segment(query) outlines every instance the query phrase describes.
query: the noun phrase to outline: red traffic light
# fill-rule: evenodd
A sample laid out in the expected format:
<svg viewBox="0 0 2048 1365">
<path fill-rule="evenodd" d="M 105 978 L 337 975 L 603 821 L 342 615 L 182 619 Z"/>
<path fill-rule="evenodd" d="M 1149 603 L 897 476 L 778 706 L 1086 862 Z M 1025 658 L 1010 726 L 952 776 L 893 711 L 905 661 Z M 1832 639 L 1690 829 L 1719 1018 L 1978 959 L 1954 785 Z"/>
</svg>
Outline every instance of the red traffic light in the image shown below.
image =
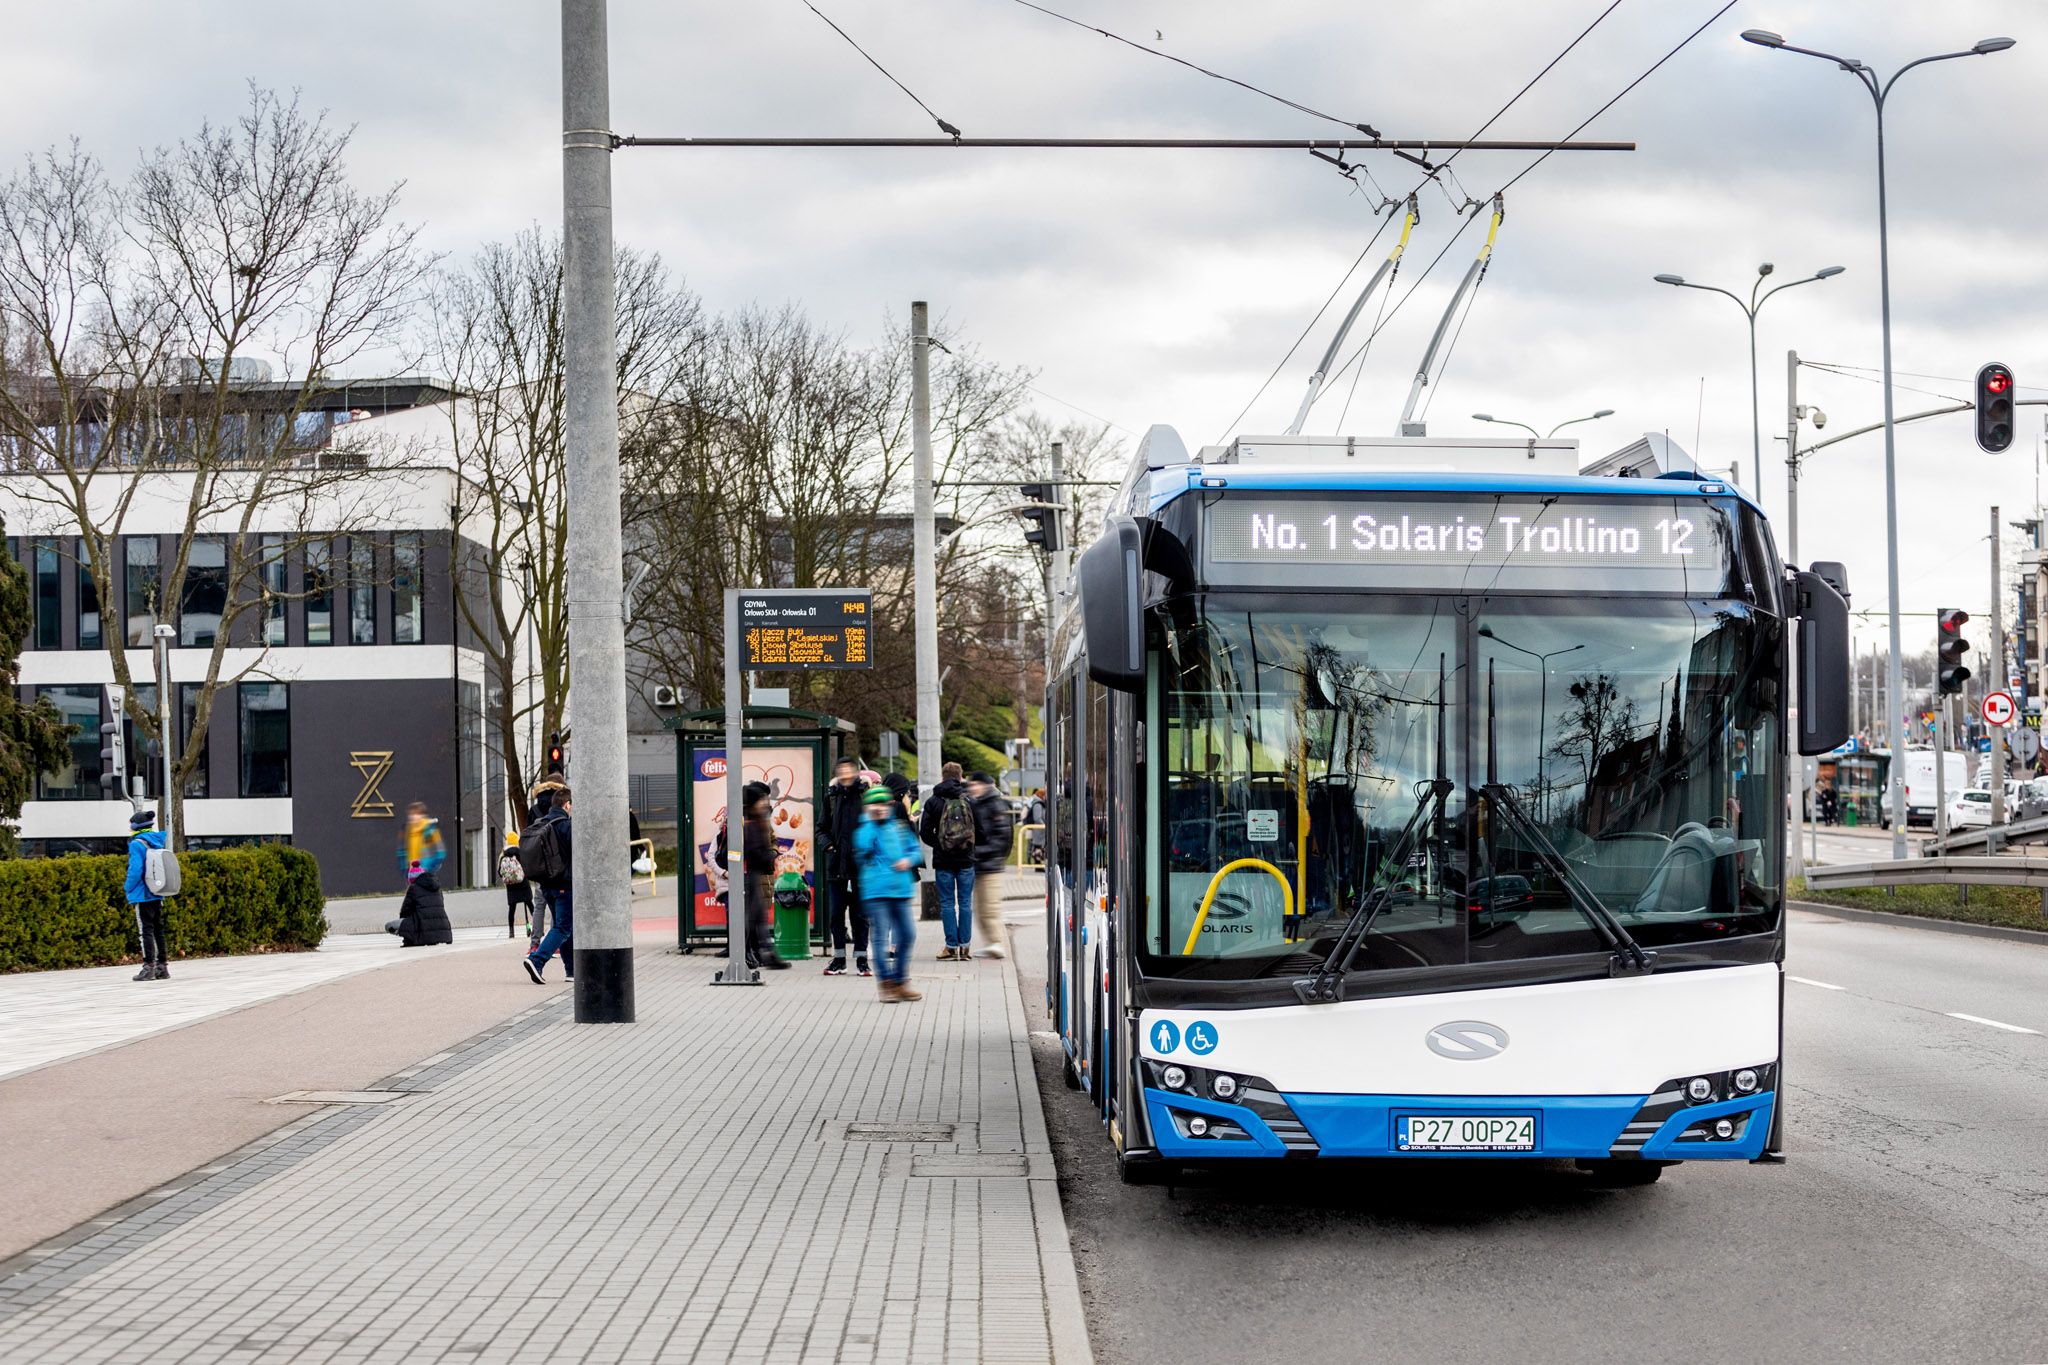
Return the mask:
<svg viewBox="0 0 2048 1365">
<path fill-rule="evenodd" d="M 2013 387 L 2013 379 L 2011 373 L 2001 368 L 1994 368 L 1986 377 L 1986 389 L 1994 395 L 2004 394 Z"/>
</svg>

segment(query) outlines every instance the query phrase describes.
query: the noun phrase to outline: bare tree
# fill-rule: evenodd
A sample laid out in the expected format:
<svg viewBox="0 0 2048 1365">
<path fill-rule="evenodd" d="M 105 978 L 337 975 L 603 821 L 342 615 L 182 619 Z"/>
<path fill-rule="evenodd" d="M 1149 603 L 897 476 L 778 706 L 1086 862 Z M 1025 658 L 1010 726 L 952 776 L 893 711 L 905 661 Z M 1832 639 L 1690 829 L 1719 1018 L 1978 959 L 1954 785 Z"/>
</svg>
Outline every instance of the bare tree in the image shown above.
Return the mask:
<svg viewBox="0 0 2048 1365">
<path fill-rule="evenodd" d="M 448 405 L 449 437 L 458 470 L 456 518 L 476 541 L 473 561 L 462 566 L 457 602 L 487 671 L 486 708 L 494 722 L 487 740 L 506 762 L 513 827 L 524 818 L 524 795 L 538 775 L 519 741 L 521 727 L 536 718 L 543 734 L 563 727 L 569 686 L 562 310 L 562 248 L 558 237 L 531 229 L 509 243 L 485 246 L 466 267 L 445 271 L 437 281 L 428 326 L 428 349 L 461 394 Z M 622 448 L 630 456 L 672 406 L 668 392 L 688 378 L 702 342 L 699 304 L 685 289 L 672 284 L 659 258 L 623 250 L 617 254 L 617 346 Z"/>
<path fill-rule="evenodd" d="M 369 454 L 335 438 L 318 403 L 338 371 L 394 339 L 424 267 L 411 229 L 395 219 L 397 188 L 366 194 L 349 183 L 344 156 L 350 135 L 273 93 L 252 88 L 246 113 L 147 156 L 125 186 L 112 183 L 99 163 L 79 149 L 45 155 L 0 186 L 0 464 L 34 534 L 77 536 L 83 565 L 111 621 L 101 635 L 130 718 L 145 737 L 170 744 L 131 675 L 128 648 L 149 645 L 118 627 L 129 584 L 115 580 L 116 546 L 127 527 L 175 521 L 170 554 L 140 581 L 151 619 L 180 628 L 179 646 L 210 649 L 188 736 L 176 755 L 166 810 L 181 831 L 183 793 L 205 752 L 205 734 L 218 690 L 260 668 L 267 616 L 283 591 L 274 569 L 283 554 L 377 520 L 379 490 L 396 497 L 392 478 L 368 473 Z M 226 670 L 230 645 L 259 646 L 254 662 Z"/>
</svg>

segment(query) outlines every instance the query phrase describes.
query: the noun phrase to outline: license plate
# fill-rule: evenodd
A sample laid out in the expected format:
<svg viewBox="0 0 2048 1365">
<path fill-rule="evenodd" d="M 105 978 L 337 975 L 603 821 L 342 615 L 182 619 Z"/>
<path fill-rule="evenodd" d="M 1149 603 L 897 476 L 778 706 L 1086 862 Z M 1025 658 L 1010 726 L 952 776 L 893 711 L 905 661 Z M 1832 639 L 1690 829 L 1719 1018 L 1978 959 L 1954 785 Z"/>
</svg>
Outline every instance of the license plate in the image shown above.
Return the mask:
<svg viewBox="0 0 2048 1365">
<path fill-rule="evenodd" d="M 1403 1151 L 1453 1150 L 1480 1151 L 1532 1151 L 1535 1147 L 1535 1117 L 1531 1115 L 1401 1115 L 1396 1117 L 1396 1148 Z"/>
</svg>

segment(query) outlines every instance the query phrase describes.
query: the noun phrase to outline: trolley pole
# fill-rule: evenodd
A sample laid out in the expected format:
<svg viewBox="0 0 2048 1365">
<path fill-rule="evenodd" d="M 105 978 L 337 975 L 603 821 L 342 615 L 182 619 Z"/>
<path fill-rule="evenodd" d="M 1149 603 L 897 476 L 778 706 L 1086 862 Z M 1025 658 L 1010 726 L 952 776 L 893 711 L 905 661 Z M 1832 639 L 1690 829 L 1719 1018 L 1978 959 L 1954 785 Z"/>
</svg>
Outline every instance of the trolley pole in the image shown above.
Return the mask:
<svg viewBox="0 0 2048 1365">
<path fill-rule="evenodd" d="M 577 832 L 587 856 L 572 862 L 572 894 L 576 921 L 574 1011 L 578 1023 L 629 1022 L 635 1019 L 629 867 L 623 855 L 628 840 L 620 484 L 617 423 L 615 301 L 606 0 L 562 0 L 565 411 L 564 416 L 571 719 L 577 745 Z"/>
<path fill-rule="evenodd" d="M 930 430 L 929 335 L 927 302 L 917 301 L 911 304 L 912 394 L 913 412 L 915 700 L 920 792 L 927 792 L 938 779 L 942 748 L 936 607 L 936 546 L 933 471 Z"/>
</svg>

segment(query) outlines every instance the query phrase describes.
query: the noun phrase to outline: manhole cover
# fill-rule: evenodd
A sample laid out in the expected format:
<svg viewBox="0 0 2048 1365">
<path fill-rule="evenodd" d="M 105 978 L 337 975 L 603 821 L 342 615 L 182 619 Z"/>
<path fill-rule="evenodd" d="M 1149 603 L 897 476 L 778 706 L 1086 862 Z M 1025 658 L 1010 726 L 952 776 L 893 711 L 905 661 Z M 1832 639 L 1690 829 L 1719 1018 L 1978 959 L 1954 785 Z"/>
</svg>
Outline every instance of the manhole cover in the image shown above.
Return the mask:
<svg viewBox="0 0 2048 1365">
<path fill-rule="evenodd" d="M 845 1131 L 845 1140 L 875 1142 L 951 1142 L 955 1140 L 956 1125 L 943 1123 L 886 1124 L 882 1123 L 849 1123 Z"/>
<path fill-rule="evenodd" d="M 910 1172 L 911 1177 L 959 1178 L 1002 1177 L 1020 1177 L 1028 1174 L 1028 1158 L 1022 1154 L 923 1154 L 912 1157 Z"/>
<path fill-rule="evenodd" d="M 273 1104 L 304 1104 L 327 1105 L 358 1104 L 384 1104 L 393 1102 L 415 1092 L 383 1090 L 330 1090 L 290 1092 L 264 1101 Z"/>
</svg>

